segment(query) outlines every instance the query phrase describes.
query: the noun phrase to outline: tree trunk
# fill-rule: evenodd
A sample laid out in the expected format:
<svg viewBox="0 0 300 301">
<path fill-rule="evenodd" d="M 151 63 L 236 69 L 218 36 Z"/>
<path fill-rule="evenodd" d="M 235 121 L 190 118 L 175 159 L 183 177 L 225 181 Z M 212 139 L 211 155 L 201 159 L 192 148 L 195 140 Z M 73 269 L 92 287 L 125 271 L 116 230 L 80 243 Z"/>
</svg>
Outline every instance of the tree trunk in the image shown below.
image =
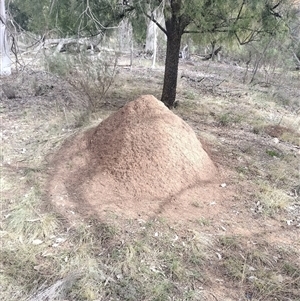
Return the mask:
<svg viewBox="0 0 300 301">
<path fill-rule="evenodd" d="M 211 50 L 212 58 L 211 56 L 212 61 L 215 61 L 215 49 L 216 41 L 215 40 L 211 42 L 211 44 L 212 52 Z"/>
<path fill-rule="evenodd" d="M 157 55 L 157 28 L 155 27 L 154 31 L 153 46 L 153 51 L 152 64 L 152 68 L 155 68 L 156 59 Z"/>
<path fill-rule="evenodd" d="M 176 97 L 177 80 L 178 72 L 179 59 L 181 39 L 183 31 L 176 17 L 173 16 L 170 20 L 166 20 L 167 38 L 167 47 L 165 65 L 164 82 L 162 95 L 161 100 L 169 109 L 173 108 Z"/>
<path fill-rule="evenodd" d="M 9 53 L 9 48 L 7 40 L 6 25 L 5 5 L 5 1 L 4 0 L 0 0 L 0 75 L 10 75 L 11 73 L 11 63 Z"/>
</svg>

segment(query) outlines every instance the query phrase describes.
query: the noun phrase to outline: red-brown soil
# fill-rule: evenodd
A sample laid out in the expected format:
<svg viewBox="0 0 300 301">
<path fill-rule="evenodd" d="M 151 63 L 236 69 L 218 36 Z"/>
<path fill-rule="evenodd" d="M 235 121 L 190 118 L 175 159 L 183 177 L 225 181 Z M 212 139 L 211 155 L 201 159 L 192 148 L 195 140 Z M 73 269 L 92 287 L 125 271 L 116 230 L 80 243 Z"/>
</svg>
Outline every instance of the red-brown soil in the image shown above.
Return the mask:
<svg viewBox="0 0 300 301">
<path fill-rule="evenodd" d="M 217 169 L 207 154 L 203 149 L 193 130 L 179 117 L 172 112 L 153 96 L 147 95 L 129 103 L 102 122 L 95 128 L 89 130 L 67 142 L 60 150 L 54 159 L 54 173 L 50 183 L 50 194 L 55 205 L 62 209 L 62 212 L 78 212 L 83 215 L 90 214 L 102 214 L 109 212 L 131 217 L 151 217 L 159 215 L 177 219 L 184 219 L 191 218 L 195 214 L 195 206 L 219 202 L 221 195 L 220 181 Z"/>
</svg>

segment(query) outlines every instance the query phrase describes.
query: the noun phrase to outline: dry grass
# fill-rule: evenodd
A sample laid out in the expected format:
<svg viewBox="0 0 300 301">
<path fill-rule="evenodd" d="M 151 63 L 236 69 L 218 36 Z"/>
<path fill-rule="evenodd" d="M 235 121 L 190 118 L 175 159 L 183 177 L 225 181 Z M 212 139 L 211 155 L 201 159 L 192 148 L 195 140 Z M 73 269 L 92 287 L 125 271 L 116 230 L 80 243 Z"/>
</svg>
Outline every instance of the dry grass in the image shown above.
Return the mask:
<svg viewBox="0 0 300 301">
<path fill-rule="evenodd" d="M 245 292 L 245 297 L 251 300 L 269 300 L 286 298 L 288 300 L 297 300 L 299 297 L 298 291 L 299 287 L 300 266 L 293 260 L 297 254 L 290 252 L 286 252 L 271 245 L 266 242 L 262 242 L 256 245 L 250 245 L 241 237 L 221 237 L 219 241 L 223 251 L 222 255 L 224 259 L 221 264 L 224 269 L 228 279 L 237 283 Z M 291 266 L 287 262 L 293 258 Z"/>
<path fill-rule="evenodd" d="M 273 187 L 266 183 L 261 183 L 259 187 L 259 192 L 257 197 L 261 206 L 260 211 L 268 215 L 274 215 L 279 212 L 278 211 L 286 209 L 293 201 L 293 198 L 287 195 L 287 193 L 280 189 Z"/>
<path fill-rule="evenodd" d="M 2 155 L 5 167 L 1 171 L 1 241 L 0 296 L 2 300 L 37 300 L 38 293 L 49 292 L 49 301 L 54 298 L 52 288 L 65 279 L 73 279 L 60 288 L 60 297 L 69 300 L 222 300 L 279 300 L 299 300 L 300 282 L 299 250 L 287 247 L 283 242 L 271 242 L 263 227 L 253 238 L 242 234 L 237 235 L 226 232 L 223 236 L 216 232 L 216 221 L 200 215 L 198 220 L 188 225 L 169 225 L 167 221 L 156 219 L 147 221 L 122 219 L 113 215 L 109 221 L 100 221 L 96 218 L 78 219 L 68 222 L 45 204 L 44 180 L 47 175 L 47 156 L 56 150 L 67 137 L 106 116 L 124 103 L 140 94 L 151 93 L 159 97 L 163 72 L 148 71 L 147 76 L 142 68 L 133 74 L 127 71 L 120 75 L 107 95 L 107 106 L 92 114 L 82 115 L 81 102 L 73 95 L 64 95 L 49 104 L 30 102 L 31 106 L 19 108 L 20 112 L 6 122 L 5 127 L 13 129 L 17 119 L 19 128 L 12 132 L 3 147 Z M 295 196 L 288 194 L 299 180 L 297 165 L 298 159 L 294 153 L 289 153 L 290 144 L 284 145 L 285 141 L 296 144 L 296 128 L 291 122 L 293 113 L 283 110 L 282 106 L 267 97 L 260 99 L 261 95 L 254 92 L 242 97 L 206 93 L 183 81 L 178 92 L 180 104 L 175 112 L 186 119 L 192 126 L 212 147 L 213 157 L 219 156 L 221 162 L 236 173 L 236 181 L 253 189 L 249 195 L 244 189 L 235 201 L 244 203 L 243 213 L 249 224 L 286 218 L 286 208 L 294 203 L 299 204 Z M 284 126 L 291 129 L 287 137 L 282 134 L 280 146 L 271 144 L 273 137 L 267 135 L 266 129 L 278 121 L 277 115 L 273 113 L 279 106 L 284 115 Z M 253 218 L 250 207 L 259 201 L 261 212 Z M 30 93 L 42 84 L 38 78 Z M 66 104 L 62 99 L 71 96 L 70 104 Z M 243 136 L 237 136 L 239 128 L 243 128 Z M 200 203 L 196 201 L 191 205 L 198 209 Z M 278 235 L 285 235 L 284 229 Z"/>
</svg>

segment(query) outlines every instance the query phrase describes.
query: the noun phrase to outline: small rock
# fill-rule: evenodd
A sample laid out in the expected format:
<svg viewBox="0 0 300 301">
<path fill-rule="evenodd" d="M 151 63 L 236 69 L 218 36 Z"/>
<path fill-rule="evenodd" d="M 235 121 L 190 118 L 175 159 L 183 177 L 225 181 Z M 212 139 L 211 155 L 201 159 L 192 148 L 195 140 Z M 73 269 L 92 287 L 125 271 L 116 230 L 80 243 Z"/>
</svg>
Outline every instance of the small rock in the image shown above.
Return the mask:
<svg viewBox="0 0 300 301">
<path fill-rule="evenodd" d="M 39 245 L 43 243 L 43 241 L 39 239 L 36 239 L 32 241 L 32 244 L 35 245 Z"/>
<path fill-rule="evenodd" d="M 274 138 L 273 141 L 276 145 L 277 144 L 279 143 L 279 139 L 278 138 Z"/>
<path fill-rule="evenodd" d="M 56 243 L 61 243 L 66 241 L 66 239 L 62 238 L 57 238 L 55 239 Z"/>
<path fill-rule="evenodd" d="M 254 276 L 249 276 L 248 279 L 249 281 L 254 282 L 256 280 L 258 280 L 258 278 Z"/>
<path fill-rule="evenodd" d="M 223 188 L 227 186 L 227 184 L 226 183 L 222 183 L 220 186 Z"/>
<path fill-rule="evenodd" d="M 284 279 L 282 275 L 280 273 L 278 276 L 277 274 L 277 278 L 276 276 L 278 282 L 281 283 L 285 280 Z"/>
</svg>

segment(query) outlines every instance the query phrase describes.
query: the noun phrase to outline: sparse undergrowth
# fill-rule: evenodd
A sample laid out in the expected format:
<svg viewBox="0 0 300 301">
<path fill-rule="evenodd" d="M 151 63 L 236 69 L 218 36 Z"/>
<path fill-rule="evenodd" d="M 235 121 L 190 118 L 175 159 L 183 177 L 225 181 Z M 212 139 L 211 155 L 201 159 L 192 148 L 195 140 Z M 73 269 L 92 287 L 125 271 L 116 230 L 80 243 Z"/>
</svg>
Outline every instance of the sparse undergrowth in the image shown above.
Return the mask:
<svg viewBox="0 0 300 301">
<path fill-rule="evenodd" d="M 230 280 L 238 284 L 238 286 L 244 290 L 246 299 L 251 300 L 297 300 L 299 297 L 300 266 L 297 258 L 299 254 L 293 251 L 268 244 L 267 242 L 258 240 L 254 241 L 246 241 L 242 237 L 232 236 L 224 236 L 219 239 L 220 248 L 223 252 L 224 260 L 220 261 L 220 266 L 224 269 L 223 271 Z"/>
<path fill-rule="evenodd" d="M 74 55 L 65 55 L 59 54 L 46 57 L 46 69 L 55 74 L 57 74 L 69 83 L 72 87 L 80 92 L 88 107 L 89 111 L 94 112 L 101 107 L 104 101 L 104 98 L 107 92 L 114 80 L 118 60 L 118 56 L 103 52 L 101 54 L 92 57 L 85 53 L 81 53 Z"/>
<path fill-rule="evenodd" d="M 70 86 L 61 85 L 61 80 L 48 74 L 27 74 L 20 82 L 20 89 L 16 94 L 21 99 L 6 100 L 2 109 L 9 117 L 4 121 L 1 180 L 1 241 L 0 296 L 2 300 L 47 300 L 41 297 L 63 300 L 264 300 L 300 300 L 300 286 L 299 245 L 295 239 L 300 226 L 299 171 L 297 167 L 299 156 L 299 116 L 291 110 L 297 105 L 294 98 L 282 101 L 280 97 L 273 98 L 275 91 L 253 92 L 243 85 L 237 87 L 238 93 L 229 87 L 222 89 L 222 84 L 209 91 L 182 80 L 178 95 L 179 104 L 175 111 L 192 126 L 197 134 L 204 139 L 216 164 L 232 172 L 228 184 L 237 186 L 236 204 L 225 227 L 221 226 L 227 214 L 205 216 L 201 214 L 201 200 L 196 200 L 190 205 L 200 212 L 198 220 L 174 224 L 162 218 L 147 220 L 124 219 L 113 214 L 106 220 L 99 220 L 96 216 L 85 219 L 75 214 L 70 220 L 57 214 L 46 197 L 47 157 L 57 149 L 67 137 L 99 120 L 140 94 L 150 93 L 157 94 L 162 80 L 162 71 L 151 70 L 146 74 L 141 69 L 133 73 L 123 70 L 107 95 L 107 106 L 92 114 L 86 111 L 86 107 Z M 236 234 L 232 228 L 239 213 L 243 215 L 240 234 Z M 34 85 L 27 85 L 33 75 Z M 140 85 L 135 85 L 138 77 Z"/>
</svg>

